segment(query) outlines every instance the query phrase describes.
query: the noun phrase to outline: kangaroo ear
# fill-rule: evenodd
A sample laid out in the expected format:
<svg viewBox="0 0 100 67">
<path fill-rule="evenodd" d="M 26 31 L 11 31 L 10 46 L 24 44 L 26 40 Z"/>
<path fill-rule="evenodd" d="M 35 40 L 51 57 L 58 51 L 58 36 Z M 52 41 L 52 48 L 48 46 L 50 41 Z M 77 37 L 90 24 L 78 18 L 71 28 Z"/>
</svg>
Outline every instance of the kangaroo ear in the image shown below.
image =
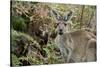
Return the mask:
<svg viewBox="0 0 100 67">
<path fill-rule="evenodd" d="M 63 19 L 65 20 L 63 21 L 69 21 L 67 20 L 71 19 L 73 13 L 72 12 L 71 10 L 67 15 L 65 15 Z"/>
<path fill-rule="evenodd" d="M 60 19 L 60 16 L 58 12 L 54 10 L 52 10 L 52 12 L 55 18 L 58 20 Z"/>
</svg>

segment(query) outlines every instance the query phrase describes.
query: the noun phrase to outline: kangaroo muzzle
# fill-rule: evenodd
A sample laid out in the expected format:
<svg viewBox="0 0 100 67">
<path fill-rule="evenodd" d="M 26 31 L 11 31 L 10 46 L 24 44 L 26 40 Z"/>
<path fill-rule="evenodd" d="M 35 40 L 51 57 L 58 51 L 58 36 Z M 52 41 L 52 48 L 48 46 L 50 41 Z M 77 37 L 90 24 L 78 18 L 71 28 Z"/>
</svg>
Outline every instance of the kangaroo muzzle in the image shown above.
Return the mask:
<svg viewBox="0 0 100 67">
<path fill-rule="evenodd" d="M 63 30 L 61 28 L 59 31 L 60 36 L 61 35 L 63 34 Z"/>
</svg>

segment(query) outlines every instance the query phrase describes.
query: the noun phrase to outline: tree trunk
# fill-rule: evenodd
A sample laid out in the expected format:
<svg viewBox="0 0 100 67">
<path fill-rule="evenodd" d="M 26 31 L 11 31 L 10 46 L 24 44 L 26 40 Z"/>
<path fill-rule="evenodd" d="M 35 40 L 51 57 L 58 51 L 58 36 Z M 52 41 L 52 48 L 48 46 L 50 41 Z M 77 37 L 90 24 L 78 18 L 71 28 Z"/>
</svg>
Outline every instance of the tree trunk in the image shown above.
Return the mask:
<svg viewBox="0 0 100 67">
<path fill-rule="evenodd" d="M 94 16 L 94 11 L 92 11 L 91 14 L 91 16 L 88 23 L 87 27 L 91 28 L 89 27 L 91 27 L 90 23 L 91 25 L 91 21 Z"/>
<path fill-rule="evenodd" d="M 80 18 L 80 30 L 82 28 L 83 20 L 83 16 L 85 5 L 84 6 L 83 4 L 81 13 Z"/>
</svg>

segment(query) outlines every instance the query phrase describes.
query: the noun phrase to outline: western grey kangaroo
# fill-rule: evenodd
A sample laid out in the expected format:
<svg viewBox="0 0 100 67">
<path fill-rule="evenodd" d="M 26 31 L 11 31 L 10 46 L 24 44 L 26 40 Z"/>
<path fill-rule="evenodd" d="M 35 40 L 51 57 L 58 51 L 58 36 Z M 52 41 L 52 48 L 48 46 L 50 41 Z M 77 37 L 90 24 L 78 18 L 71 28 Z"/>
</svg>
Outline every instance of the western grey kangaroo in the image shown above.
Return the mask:
<svg viewBox="0 0 100 67">
<path fill-rule="evenodd" d="M 92 61 L 96 61 L 96 36 L 92 33 L 88 31 L 84 30 L 79 30 L 71 32 L 70 33 L 69 25 L 70 25 L 69 21 L 72 16 L 73 12 L 72 14 L 72 11 L 71 11 L 66 15 L 62 17 L 59 13 L 53 10 L 52 12 L 56 19 L 56 23 L 57 27 L 56 30 L 57 28 L 57 36 L 55 40 L 55 42 L 60 50 L 62 58 L 63 58 L 64 62 L 68 62 L 66 63 L 73 62 L 81 62 Z"/>
</svg>

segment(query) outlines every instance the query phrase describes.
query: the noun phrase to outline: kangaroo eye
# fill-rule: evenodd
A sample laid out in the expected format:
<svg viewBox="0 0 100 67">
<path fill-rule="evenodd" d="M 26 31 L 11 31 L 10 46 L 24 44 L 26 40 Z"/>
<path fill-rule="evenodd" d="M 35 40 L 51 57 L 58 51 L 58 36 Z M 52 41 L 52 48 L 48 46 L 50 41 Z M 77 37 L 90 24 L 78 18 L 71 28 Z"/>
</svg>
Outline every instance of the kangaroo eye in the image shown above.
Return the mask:
<svg viewBox="0 0 100 67">
<path fill-rule="evenodd" d="M 65 27 L 67 24 L 68 23 L 64 23 Z"/>
<path fill-rule="evenodd" d="M 60 24 L 58 23 L 54 24 L 57 26 Z"/>
<path fill-rule="evenodd" d="M 59 23 L 56 23 L 56 25 L 59 25 Z"/>
<path fill-rule="evenodd" d="M 58 23 L 56 23 L 54 24 L 55 28 L 60 24 Z"/>
</svg>

